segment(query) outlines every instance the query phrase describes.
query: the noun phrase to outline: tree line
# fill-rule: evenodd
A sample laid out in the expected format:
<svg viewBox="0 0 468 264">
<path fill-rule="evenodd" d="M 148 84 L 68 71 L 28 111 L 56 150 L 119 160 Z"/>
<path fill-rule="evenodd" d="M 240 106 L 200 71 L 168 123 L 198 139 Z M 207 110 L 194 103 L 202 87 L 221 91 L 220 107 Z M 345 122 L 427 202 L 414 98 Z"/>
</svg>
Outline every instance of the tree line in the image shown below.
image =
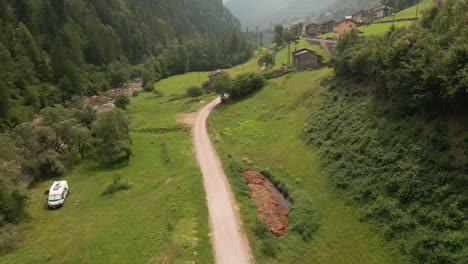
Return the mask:
<svg viewBox="0 0 468 264">
<path fill-rule="evenodd" d="M 252 54 L 252 45 L 240 30 L 240 22 L 217 0 L 178 1 L 108 0 L 109 1 L 87 0 L 66 1 L 62 0 L 0 0 L 0 129 L 5 130 L 28 120 L 41 109 L 71 99 L 74 95 L 83 96 L 92 95 L 120 85 L 135 77 L 154 74 L 149 80 L 153 82 L 161 78 L 191 70 L 208 70 L 237 64 L 249 58 Z"/>
</svg>

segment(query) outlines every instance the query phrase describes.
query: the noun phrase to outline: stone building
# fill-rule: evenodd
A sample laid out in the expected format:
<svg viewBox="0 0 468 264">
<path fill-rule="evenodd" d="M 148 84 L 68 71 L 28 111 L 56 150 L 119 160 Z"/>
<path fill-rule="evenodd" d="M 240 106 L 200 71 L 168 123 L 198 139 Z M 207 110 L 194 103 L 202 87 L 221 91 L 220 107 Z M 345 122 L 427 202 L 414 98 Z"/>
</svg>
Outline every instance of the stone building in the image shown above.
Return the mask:
<svg viewBox="0 0 468 264">
<path fill-rule="evenodd" d="M 315 35 L 319 33 L 320 29 L 320 25 L 315 23 L 312 23 L 305 26 L 305 31 L 306 35 Z"/>
<path fill-rule="evenodd" d="M 292 52 L 293 60 L 293 66 L 294 70 L 301 71 L 303 70 L 319 68 L 322 64 L 323 60 L 322 56 L 319 55 L 313 51 L 310 50 L 305 48 L 298 48 Z"/>
<path fill-rule="evenodd" d="M 368 11 L 366 10 L 361 10 L 352 14 L 352 20 L 356 22 L 357 23 L 364 23 L 368 21 Z"/>
<path fill-rule="evenodd" d="M 210 79 L 202 84 L 202 88 L 209 89 L 215 89 L 216 83 L 217 80 L 228 74 L 227 72 L 220 70 L 216 70 L 218 71 L 211 72 L 208 76 L 209 78 Z"/>
<path fill-rule="evenodd" d="M 320 33 L 325 33 L 332 32 L 333 30 L 333 25 L 336 21 L 332 19 L 325 21 L 321 23 L 320 28 Z"/>
<path fill-rule="evenodd" d="M 385 17 L 391 15 L 391 8 L 383 4 L 379 4 L 377 5 L 371 6 L 368 11 L 369 18 L 371 21 Z"/>
<path fill-rule="evenodd" d="M 339 37 L 343 34 L 348 32 L 357 27 L 357 23 L 354 21 L 350 19 L 344 19 L 340 21 L 335 23 L 333 26 L 334 39 L 339 39 Z"/>
</svg>

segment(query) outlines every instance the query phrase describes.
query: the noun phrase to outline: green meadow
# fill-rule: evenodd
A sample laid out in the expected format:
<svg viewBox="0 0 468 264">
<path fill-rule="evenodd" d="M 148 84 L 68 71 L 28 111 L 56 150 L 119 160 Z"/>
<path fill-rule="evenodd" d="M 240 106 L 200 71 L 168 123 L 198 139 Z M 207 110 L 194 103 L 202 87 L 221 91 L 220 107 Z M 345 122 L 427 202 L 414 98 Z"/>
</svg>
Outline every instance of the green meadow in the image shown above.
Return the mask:
<svg viewBox="0 0 468 264">
<path fill-rule="evenodd" d="M 11 252 L 1 252 L 0 263 L 7 264 L 32 263 L 36 264 L 57 263 L 117 263 L 212 263 L 213 259 L 209 233 L 208 214 L 200 169 L 192 152 L 191 133 L 189 127 L 177 122 L 177 114 L 192 112 L 202 106 L 199 102 L 188 99 L 177 100 L 170 96 L 158 97 L 151 93 L 142 93 L 138 97 L 134 97 L 128 111 L 131 118 L 131 131 L 134 155 L 128 164 L 105 164 L 97 153 L 89 157 L 69 175 L 65 177 L 36 183 L 31 191 L 29 228 L 24 233 L 24 240 Z M 54 180 L 63 180 L 69 181 L 71 193 L 62 209 L 50 211 L 46 207 L 46 196 L 44 192 Z M 122 191 L 112 195 L 102 196 L 105 186 L 111 182 L 114 174 L 120 174 L 123 181 L 129 181 L 134 186 L 128 191 Z M 209 96 L 202 99 L 207 101 L 213 98 Z"/>
<path fill-rule="evenodd" d="M 328 68 L 318 70 L 302 72 L 270 80 L 266 87 L 245 99 L 218 106 L 209 118 L 209 130 L 233 188 L 248 237 L 257 263 L 310 263 L 333 264 L 353 263 L 357 264 L 368 263 L 382 264 L 391 263 L 406 263 L 398 255 L 382 244 L 378 230 L 369 224 L 360 222 L 358 211 L 347 204 L 346 198 L 335 192 L 327 180 L 327 175 L 321 166 L 321 158 L 314 148 L 305 144 L 301 138 L 308 110 L 308 104 L 318 103 L 319 95 L 323 89 L 320 84 L 323 79 L 329 77 L 332 71 Z M 310 241 L 304 241 L 296 232 L 291 232 L 285 237 L 277 238 L 272 235 L 263 238 L 258 235 L 258 224 L 255 205 L 249 198 L 250 193 L 242 177 L 232 170 L 232 163 L 241 163 L 246 167 L 267 170 L 285 187 L 287 192 L 294 195 L 307 197 L 319 212 L 321 225 Z M 274 248 L 273 254 L 268 248 Z"/>
</svg>

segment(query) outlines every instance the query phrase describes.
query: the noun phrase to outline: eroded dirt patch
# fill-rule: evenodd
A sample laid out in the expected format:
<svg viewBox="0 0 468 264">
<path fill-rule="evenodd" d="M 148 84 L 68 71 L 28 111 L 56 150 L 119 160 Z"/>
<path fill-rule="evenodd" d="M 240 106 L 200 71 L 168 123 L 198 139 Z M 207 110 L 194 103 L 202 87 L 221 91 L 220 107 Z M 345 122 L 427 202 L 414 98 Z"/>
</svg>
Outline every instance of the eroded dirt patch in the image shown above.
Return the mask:
<svg viewBox="0 0 468 264">
<path fill-rule="evenodd" d="M 266 223 L 273 234 L 277 236 L 285 236 L 288 232 L 288 226 L 289 222 L 287 217 L 288 209 L 283 203 L 280 194 L 276 192 L 272 183 L 263 175 L 254 171 L 247 171 L 241 174 L 245 178 L 246 182 L 252 191 L 251 197 L 257 205 L 257 216 Z"/>
<path fill-rule="evenodd" d="M 189 125 L 192 126 L 194 125 L 197 114 L 196 112 L 192 113 L 186 113 L 178 114 L 177 117 L 178 122 L 184 123 Z"/>
</svg>

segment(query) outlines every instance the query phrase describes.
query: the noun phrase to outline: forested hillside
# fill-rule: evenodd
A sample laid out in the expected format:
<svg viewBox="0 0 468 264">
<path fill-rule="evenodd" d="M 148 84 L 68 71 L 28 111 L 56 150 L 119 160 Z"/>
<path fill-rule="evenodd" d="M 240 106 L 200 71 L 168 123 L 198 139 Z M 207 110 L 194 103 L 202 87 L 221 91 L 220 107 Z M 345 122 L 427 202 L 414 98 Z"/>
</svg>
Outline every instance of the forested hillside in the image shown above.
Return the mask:
<svg viewBox="0 0 468 264">
<path fill-rule="evenodd" d="M 311 111 L 305 131 L 305 140 L 320 149 L 325 159 L 331 180 L 337 188 L 350 194 L 350 200 L 364 208 L 361 219 L 378 225 L 385 240 L 393 244 L 416 263 L 466 263 L 466 225 L 468 149 L 467 118 L 468 93 L 467 72 L 468 6 L 466 0 L 447 0 L 440 6 L 431 7 L 422 19 L 408 28 L 391 29 L 385 36 L 361 37 L 355 31 L 340 38 L 332 63 L 335 73 L 329 84 L 330 90 L 318 105 L 310 105 Z"/>
<path fill-rule="evenodd" d="M 7 128 L 28 120 L 41 108 L 70 99 L 74 95 L 91 95 L 121 85 L 131 78 L 146 75 L 145 82 L 153 83 L 161 78 L 191 70 L 208 70 L 240 63 L 251 56 L 252 52 L 251 46 L 240 32 L 240 23 L 223 5 L 220 0 L 202 0 L 180 1 L 165 0 L 159 1 L 131 0 L 39 0 L 0 0 L 0 127 Z M 144 63 L 138 67 L 130 66 Z"/>
</svg>

